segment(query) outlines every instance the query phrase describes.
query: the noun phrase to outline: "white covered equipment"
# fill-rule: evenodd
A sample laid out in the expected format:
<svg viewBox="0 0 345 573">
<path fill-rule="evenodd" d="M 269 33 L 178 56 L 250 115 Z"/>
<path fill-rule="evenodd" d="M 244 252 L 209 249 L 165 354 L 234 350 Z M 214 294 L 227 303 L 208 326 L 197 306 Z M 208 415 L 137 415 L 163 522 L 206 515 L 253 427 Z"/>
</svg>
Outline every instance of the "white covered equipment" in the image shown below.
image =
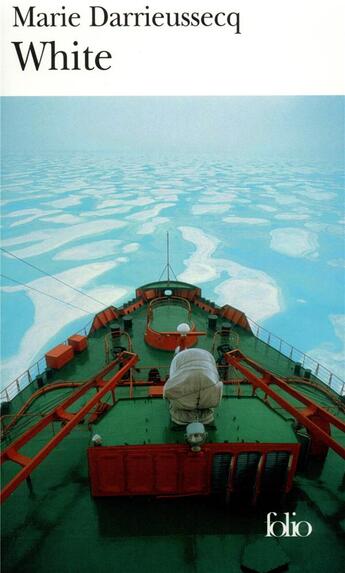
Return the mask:
<svg viewBox="0 0 345 573">
<path fill-rule="evenodd" d="M 187 349 L 180 352 L 174 357 L 171 363 L 169 377 L 164 386 L 164 397 L 168 399 L 170 403 L 170 410 L 172 419 L 175 423 L 184 425 L 196 421 L 208 424 L 213 421 L 213 409 L 221 402 L 223 384 L 220 380 L 214 358 L 208 351 L 196 348 L 194 349 Z"/>
</svg>

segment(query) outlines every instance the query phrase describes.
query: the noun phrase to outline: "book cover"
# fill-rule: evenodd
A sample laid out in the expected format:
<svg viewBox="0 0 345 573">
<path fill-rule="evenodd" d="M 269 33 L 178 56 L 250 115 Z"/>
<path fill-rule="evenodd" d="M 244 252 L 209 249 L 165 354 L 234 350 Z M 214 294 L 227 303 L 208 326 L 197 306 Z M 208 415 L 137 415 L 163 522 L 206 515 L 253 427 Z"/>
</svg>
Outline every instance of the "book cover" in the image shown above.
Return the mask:
<svg viewBox="0 0 345 573">
<path fill-rule="evenodd" d="M 341 571 L 344 563 L 344 379 L 345 366 L 344 249 L 344 6 L 339 0 L 223 1 L 156 0 L 151 2 L 103 0 L 99 5 L 79 0 L 4 3 L 2 7 L 2 71 L 1 326 L 2 516 L 2 555 L 4 572 L 164 571 L 205 572 Z M 203 423 L 198 431 L 179 421 L 173 400 L 164 388 L 177 342 L 181 351 L 194 331 L 201 331 L 190 343 L 214 356 L 223 388 L 223 401 L 204 406 L 178 403 L 190 422 Z M 130 355 L 139 360 L 103 397 L 113 360 L 121 374 Z M 192 332 L 185 336 L 176 327 L 185 322 Z"/>
</svg>

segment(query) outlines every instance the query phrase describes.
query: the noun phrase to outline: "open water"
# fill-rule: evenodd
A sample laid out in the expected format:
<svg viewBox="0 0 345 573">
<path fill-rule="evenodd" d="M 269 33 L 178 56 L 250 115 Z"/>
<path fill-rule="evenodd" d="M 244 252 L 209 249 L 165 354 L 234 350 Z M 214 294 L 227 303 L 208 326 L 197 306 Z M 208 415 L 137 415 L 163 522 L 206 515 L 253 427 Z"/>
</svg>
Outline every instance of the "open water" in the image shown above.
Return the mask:
<svg viewBox="0 0 345 573">
<path fill-rule="evenodd" d="M 7 279 L 2 280 L 2 384 L 6 385 L 40 357 L 48 349 L 85 325 L 103 305 L 117 305 L 132 297 L 137 286 L 158 279 L 164 267 L 166 232 L 170 232 L 171 264 L 178 279 L 201 285 L 204 295 L 219 304 L 227 303 L 243 310 L 254 320 L 320 361 L 340 376 L 344 374 L 345 319 L 343 293 L 344 254 L 343 185 L 341 169 L 327 164 L 276 162 L 265 161 L 248 163 L 221 158 L 157 159 L 153 160 L 121 158 L 118 154 L 66 153 L 53 154 L 8 154 L 3 159 L 2 246 L 18 257 L 41 268 L 99 301 L 92 300 L 2 252 L 2 274 L 74 305 L 70 306 Z"/>
</svg>

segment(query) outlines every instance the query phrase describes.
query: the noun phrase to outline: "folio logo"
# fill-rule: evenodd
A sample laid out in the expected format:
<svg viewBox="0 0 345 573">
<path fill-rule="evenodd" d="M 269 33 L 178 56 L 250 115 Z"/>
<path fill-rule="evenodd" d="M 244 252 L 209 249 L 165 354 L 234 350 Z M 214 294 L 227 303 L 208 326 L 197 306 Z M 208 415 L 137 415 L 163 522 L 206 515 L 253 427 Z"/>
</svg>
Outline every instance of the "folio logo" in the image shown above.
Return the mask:
<svg viewBox="0 0 345 573">
<path fill-rule="evenodd" d="M 283 515 L 285 516 L 285 521 L 271 521 L 271 516 L 276 517 L 278 513 L 272 512 L 267 513 L 267 528 L 266 537 L 308 537 L 312 532 L 312 525 L 307 521 L 290 521 L 290 513 L 286 511 Z M 292 516 L 296 516 L 296 512 L 292 512 Z"/>
</svg>

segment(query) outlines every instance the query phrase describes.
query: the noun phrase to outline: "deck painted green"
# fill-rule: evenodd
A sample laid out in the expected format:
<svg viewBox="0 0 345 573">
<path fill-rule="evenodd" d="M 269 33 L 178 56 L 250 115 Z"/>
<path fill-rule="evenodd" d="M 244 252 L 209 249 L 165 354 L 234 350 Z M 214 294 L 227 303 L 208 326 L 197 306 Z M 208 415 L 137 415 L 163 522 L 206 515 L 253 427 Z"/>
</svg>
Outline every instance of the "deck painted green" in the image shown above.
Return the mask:
<svg viewBox="0 0 345 573">
<path fill-rule="evenodd" d="M 255 541 L 265 539 L 267 511 L 295 511 L 297 520 L 308 520 L 313 526 L 312 536 L 305 538 L 267 539 L 267 552 L 278 543 L 290 561 L 289 572 L 294 573 L 319 573 L 328 568 L 331 573 L 342 573 L 344 554 L 342 523 L 345 519 L 345 498 L 344 461 L 330 450 L 323 465 L 314 464 L 296 477 L 293 490 L 283 506 L 273 501 L 265 508 L 250 509 L 224 505 L 223 501 L 213 498 L 187 498 L 172 500 L 138 498 L 128 499 L 114 498 L 94 499 L 90 496 L 86 454 L 92 435 L 85 424 L 77 426 L 32 474 L 33 493 L 24 482 L 4 504 L 2 510 L 2 560 L 4 573 L 92 573 L 97 572 L 156 573 L 240 573 L 241 557 L 247 545 Z M 296 442 L 291 417 L 273 402 L 268 409 L 259 398 L 252 398 L 250 385 L 225 386 L 221 406 L 216 410 L 215 429 L 208 429 L 211 441 Z M 129 387 L 121 387 L 116 390 L 117 403 L 93 429 L 104 437 L 104 444 L 182 442 L 184 431 L 176 431 L 171 428 L 167 401 L 148 398 L 148 387 L 134 388 L 134 400 L 129 400 Z M 89 337 L 89 349 L 53 376 L 52 380 L 86 381 L 105 366 L 104 336 L 109 330 L 105 328 Z M 133 313 L 132 349 L 142 357 L 134 374 L 135 380 L 146 380 L 148 369 L 153 366 L 158 367 L 163 379 L 167 374 L 172 354 L 147 347 L 143 338 L 146 322 L 146 307 Z M 236 328 L 240 338 L 240 350 L 282 377 L 292 375 L 294 363 L 244 330 Z M 35 420 L 50 410 L 74 390 L 64 389 L 46 394 L 34 403 L 26 416 L 12 432 L 12 440 Z M 61 426 L 55 422 L 21 451 L 32 456 Z M 300 389 L 325 407 L 335 410 L 333 401 L 313 387 L 298 385 Z M 198 330 L 207 330 L 207 314 L 193 306 L 193 319 Z M 19 408 L 37 387 L 34 383 L 14 399 L 12 412 Z M 207 336 L 199 338 L 198 346 L 211 350 L 214 344 L 214 333 L 207 331 Z M 7 482 L 16 470 L 15 464 L 9 462 L 3 465 L 3 482 Z M 74 408 L 86 402 L 91 393 L 82 398 Z M 164 317 L 157 327 L 164 327 Z M 125 336 L 120 343 L 127 346 Z"/>
<path fill-rule="evenodd" d="M 165 305 L 160 307 L 155 308 L 153 312 L 153 318 L 150 325 L 152 329 L 159 332 L 163 332 L 176 331 L 176 327 L 181 323 L 189 323 L 188 313 L 188 309 L 177 306 L 171 305 Z"/>
<path fill-rule="evenodd" d="M 184 443 L 184 431 L 174 429 L 170 421 L 168 402 L 162 399 L 143 398 L 135 400 L 120 400 L 109 415 L 105 416 L 97 425 L 97 433 L 101 434 L 104 440 L 104 445 L 120 445 L 125 443 L 132 445 L 147 443 L 155 444 L 166 443 Z M 215 429 L 208 428 L 209 442 L 261 442 L 297 443 L 296 437 L 291 426 L 276 413 L 267 408 L 259 398 L 244 397 L 240 399 L 225 396 L 215 414 Z"/>
<path fill-rule="evenodd" d="M 109 331 L 109 327 L 100 330 L 90 336 L 88 350 L 78 355 L 66 366 L 53 374 L 52 381 L 62 380 L 77 381 L 86 381 L 96 374 L 105 366 L 104 337 Z M 152 348 L 145 343 L 144 336 L 147 320 L 147 307 L 145 306 L 132 313 L 133 321 L 133 328 L 131 334 L 133 349 L 140 357 L 140 361 L 137 366 L 142 370 L 137 378 L 146 379 L 149 367 L 158 367 L 163 379 L 168 373 L 168 369 L 173 356 L 172 352 L 162 351 Z M 262 364 L 275 373 L 281 376 L 289 376 L 293 374 L 294 363 L 276 350 L 258 339 L 252 333 L 235 326 L 234 330 L 239 336 L 239 346 L 242 352 Z M 199 337 L 197 346 L 211 351 L 215 346 L 215 355 L 217 355 L 216 349 L 221 343 L 220 337 L 215 335 L 213 331 L 207 330 L 207 314 L 196 306 L 192 305 L 192 319 L 197 329 L 206 332 L 206 336 Z M 23 390 L 12 402 L 12 413 L 18 409 L 28 398 L 37 387 L 34 382 L 30 387 Z M 155 318 L 155 327 L 161 331 L 165 331 L 166 321 L 159 312 Z M 176 314 L 175 328 L 179 323 L 181 307 L 175 306 Z M 120 344 L 127 348 L 127 338 L 122 336 Z M 236 371 L 229 372 L 229 377 L 236 377 Z M 169 324 L 174 324 L 173 315 L 169 320 Z M 222 323 L 221 319 L 218 319 L 218 329 Z"/>
</svg>

